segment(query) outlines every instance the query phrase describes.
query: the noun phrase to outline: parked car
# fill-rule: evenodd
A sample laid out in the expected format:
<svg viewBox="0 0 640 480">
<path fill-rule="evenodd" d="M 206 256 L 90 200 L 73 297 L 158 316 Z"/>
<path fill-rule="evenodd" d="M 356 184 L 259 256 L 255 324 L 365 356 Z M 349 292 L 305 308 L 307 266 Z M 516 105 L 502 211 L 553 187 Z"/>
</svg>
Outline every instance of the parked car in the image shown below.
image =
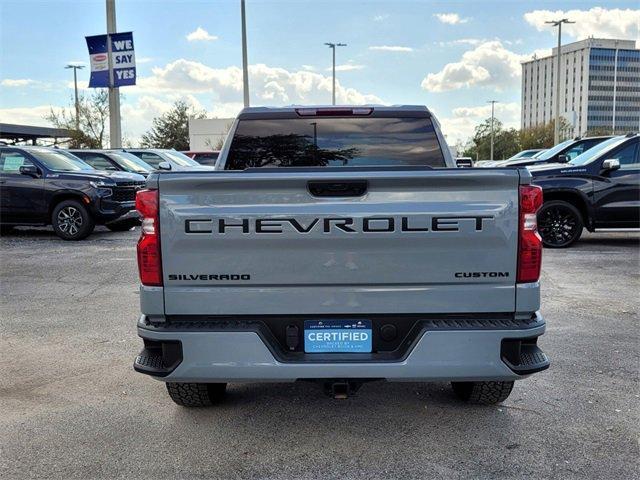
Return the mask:
<svg viewBox="0 0 640 480">
<path fill-rule="evenodd" d="M 536 210 L 542 202 L 541 188 L 530 185 L 531 177 L 524 169 L 481 170 L 457 168 L 434 116 L 424 106 L 344 107 L 245 108 L 231 129 L 229 147 L 222 151 L 215 172 L 157 171 L 148 176 L 148 188 L 137 193 L 137 206 L 144 220 L 137 252 L 141 282 L 138 333 L 145 345 L 133 363 L 136 370 L 166 382 L 169 395 L 180 406 L 205 406 L 221 400 L 228 381 L 251 382 L 318 380 L 333 397 L 346 397 L 365 381 L 452 381 L 453 390 L 463 401 L 486 404 L 505 401 L 516 381 L 548 367 L 550 361 L 536 344 L 546 325 L 539 311 L 542 244 L 535 230 Z"/>
<path fill-rule="evenodd" d="M 509 167 L 519 167 L 550 163 L 566 163 L 598 144 L 612 137 L 610 136 L 601 136 L 597 137 L 589 137 L 566 140 L 538 155 L 530 158 L 499 161 L 491 165 L 484 165 L 482 166 Z"/>
<path fill-rule="evenodd" d="M 535 156 L 537 154 L 543 151 L 545 149 L 528 149 L 519 152 L 508 159 L 506 160 L 513 160 L 518 159 L 531 158 Z"/>
<path fill-rule="evenodd" d="M 92 150 L 86 149 L 80 150 L 74 149 L 68 151 L 98 170 L 110 170 L 125 171 L 139 174 L 146 177 L 154 168 L 149 165 L 136 156 L 130 153 L 118 150 Z"/>
<path fill-rule="evenodd" d="M 544 195 L 544 203 L 538 214 L 538 228 L 545 246 L 558 248 L 570 246 L 579 239 L 584 228 L 592 232 L 599 229 L 616 228 L 640 228 L 640 138 L 637 133 L 629 135 L 613 137 L 602 142 L 566 163 L 558 163 L 528 167 L 534 179 L 534 183 L 542 187 Z"/>
<path fill-rule="evenodd" d="M 494 166 L 499 163 L 504 162 L 523 159 L 528 158 L 535 158 L 545 151 L 547 149 L 529 149 L 521 151 L 509 158 L 505 160 L 483 160 L 476 162 L 475 166 L 482 167 Z"/>
<path fill-rule="evenodd" d="M 119 171 L 99 171 L 68 152 L 59 149 L 32 146 L 26 147 L 9 147 L 1 146 L 0 152 L 0 223 L 4 232 L 18 225 L 52 225 L 56 235 L 65 240 L 79 240 L 88 236 L 97 224 L 103 224 L 113 231 L 128 230 L 139 222 L 139 216 L 135 209 L 135 192 L 145 184 L 144 176 L 132 173 Z"/>
<path fill-rule="evenodd" d="M 473 159 L 470 157 L 457 157 L 456 160 L 456 166 L 459 168 L 472 168 L 474 165 Z"/>
<path fill-rule="evenodd" d="M 182 153 L 196 161 L 201 165 L 214 166 L 219 155 L 220 151 L 184 151 Z"/>
<path fill-rule="evenodd" d="M 125 151 L 134 155 L 155 169 L 159 168 L 160 164 L 164 162 L 170 165 L 172 170 L 179 170 L 208 169 L 212 169 L 212 167 L 202 166 L 196 161 L 178 151 L 169 149 L 126 149 Z"/>
</svg>

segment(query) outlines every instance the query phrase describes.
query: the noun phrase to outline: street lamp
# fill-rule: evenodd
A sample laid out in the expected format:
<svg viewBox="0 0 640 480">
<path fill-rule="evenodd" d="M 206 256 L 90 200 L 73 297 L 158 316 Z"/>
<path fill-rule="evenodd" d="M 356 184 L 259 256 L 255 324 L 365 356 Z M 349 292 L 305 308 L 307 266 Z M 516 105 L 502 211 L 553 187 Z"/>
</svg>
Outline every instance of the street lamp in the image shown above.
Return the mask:
<svg viewBox="0 0 640 480">
<path fill-rule="evenodd" d="M 243 77 L 243 95 L 244 107 L 249 107 L 250 103 L 249 90 L 248 59 L 247 50 L 246 19 L 245 10 L 245 0 L 241 0 L 241 24 L 242 46 L 242 55 Z"/>
<path fill-rule="evenodd" d="M 494 109 L 495 103 L 499 103 L 495 100 L 489 100 L 491 101 L 486 102 L 491 104 L 491 120 L 490 141 L 490 160 L 494 161 Z"/>
<path fill-rule="evenodd" d="M 325 42 L 325 45 L 332 49 L 332 76 L 333 80 L 332 87 L 332 105 L 336 105 L 336 97 L 335 93 L 336 87 L 336 74 L 335 65 L 336 51 L 336 47 L 342 47 L 347 45 L 343 43 L 335 43 Z"/>
<path fill-rule="evenodd" d="M 84 67 L 83 65 L 73 64 L 67 64 L 64 69 L 73 69 L 74 79 L 75 104 L 76 130 L 79 130 L 79 109 L 80 111 L 79 104 L 78 92 L 77 79 L 77 69 L 83 69 Z"/>
<path fill-rule="evenodd" d="M 560 98 L 561 84 L 560 80 L 561 60 L 561 31 L 563 23 L 570 24 L 576 23 L 565 18 L 559 20 L 545 21 L 546 24 L 550 24 L 558 28 L 557 64 L 556 79 L 556 89 L 555 108 L 554 143 L 557 144 L 560 142 Z"/>
</svg>

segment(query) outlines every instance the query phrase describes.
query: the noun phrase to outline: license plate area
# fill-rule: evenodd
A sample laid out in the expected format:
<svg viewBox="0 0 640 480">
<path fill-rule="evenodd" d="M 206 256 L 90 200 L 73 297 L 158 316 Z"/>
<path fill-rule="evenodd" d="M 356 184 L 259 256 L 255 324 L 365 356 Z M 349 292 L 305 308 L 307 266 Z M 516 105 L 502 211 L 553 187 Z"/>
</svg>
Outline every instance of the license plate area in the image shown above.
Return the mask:
<svg viewBox="0 0 640 480">
<path fill-rule="evenodd" d="M 371 320 L 357 319 L 359 320 L 336 320 L 304 320 L 304 348 L 306 353 L 372 353 L 372 331 Z"/>
</svg>

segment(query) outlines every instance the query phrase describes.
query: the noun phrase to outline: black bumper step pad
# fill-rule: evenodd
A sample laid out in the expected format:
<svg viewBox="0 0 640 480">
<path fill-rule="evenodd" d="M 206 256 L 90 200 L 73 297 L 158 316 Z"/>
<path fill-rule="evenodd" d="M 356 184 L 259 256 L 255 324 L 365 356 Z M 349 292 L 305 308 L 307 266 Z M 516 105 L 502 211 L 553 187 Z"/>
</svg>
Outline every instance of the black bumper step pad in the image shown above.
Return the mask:
<svg viewBox="0 0 640 480">
<path fill-rule="evenodd" d="M 546 354 L 534 343 L 530 343 L 526 340 L 503 341 L 502 354 L 502 359 L 513 372 L 522 375 L 527 375 L 541 371 L 546 369 L 550 366 L 550 362 Z"/>
<path fill-rule="evenodd" d="M 174 341 L 156 341 L 144 339 L 145 345 L 143 349 L 134 360 L 134 370 L 153 376 L 162 377 L 169 375 L 182 362 L 182 347 L 180 342 Z"/>
</svg>

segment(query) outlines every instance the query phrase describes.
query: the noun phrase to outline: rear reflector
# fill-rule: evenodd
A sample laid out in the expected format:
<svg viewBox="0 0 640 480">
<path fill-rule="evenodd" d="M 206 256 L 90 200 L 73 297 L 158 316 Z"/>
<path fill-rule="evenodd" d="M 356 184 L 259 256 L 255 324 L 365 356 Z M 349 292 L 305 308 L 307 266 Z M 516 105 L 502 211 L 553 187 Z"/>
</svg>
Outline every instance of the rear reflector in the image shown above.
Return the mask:
<svg viewBox="0 0 640 480">
<path fill-rule="evenodd" d="M 520 186 L 519 195 L 519 233 L 518 260 L 517 283 L 529 283 L 539 281 L 542 258 L 542 241 L 537 229 L 537 219 L 536 214 L 543 201 L 542 187 L 531 185 Z"/>
<path fill-rule="evenodd" d="M 158 201 L 158 190 L 151 190 L 145 189 L 137 192 L 136 197 L 136 208 L 142 217 L 141 235 L 137 245 L 137 256 L 140 279 L 142 284 L 148 286 L 163 286 L 161 263 L 161 254 L 159 232 Z"/>
<path fill-rule="evenodd" d="M 341 116 L 364 115 L 369 115 L 373 112 L 373 108 L 369 107 L 358 107 L 356 108 L 300 108 L 296 109 L 296 113 L 300 116 Z"/>
</svg>

